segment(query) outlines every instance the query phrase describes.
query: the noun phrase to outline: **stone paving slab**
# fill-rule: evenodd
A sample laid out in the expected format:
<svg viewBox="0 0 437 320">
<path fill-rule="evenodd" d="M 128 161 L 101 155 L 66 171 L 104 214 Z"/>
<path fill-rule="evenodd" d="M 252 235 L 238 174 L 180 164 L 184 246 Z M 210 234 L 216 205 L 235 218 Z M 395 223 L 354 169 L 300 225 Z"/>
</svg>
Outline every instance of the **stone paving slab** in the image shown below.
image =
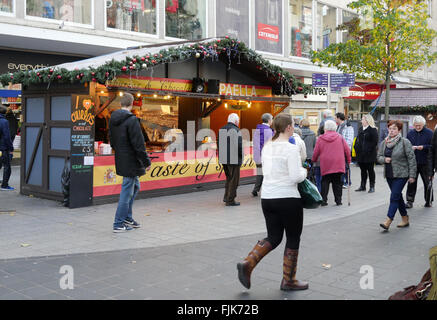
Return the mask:
<svg viewBox="0 0 437 320">
<path fill-rule="evenodd" d="M 309 290 L 294 292 L 284 292 L 279 289 L 282 272 L 282 259 L 284 242 L 261 261 L 252 273 L 252 288 L 247 291 L 237 280 L 236 263 L 244 258 L 258 240 L 265 236 L 266 232 L 228 238 L 154 247 L 102 252 L 0 260 L 0 300 L 18 299 L 55 300 L 82 299 L 139 300 L 258 300 L 262 299 L 287 300 L 385 300 L 393 293 L 418 282 L 428 267 L 428 250 L 437 244 L 437 234 L 432 232 L 437 222 L 437 214 L 434 209 L 418 208 L 409 211 L 411 224 L 409 228 L 401 229 L 395 227 L 401 218 L 396 217 L 392 228 L 387 232 L 380 230 L 379 223 L 385 219 L 386 204 L 354 215 L 304 226 L 302 236 L 297 277 L 310 282 Z M 70 265 L 74 271 L 74 290 L 61 290 L 59 284 L 62 275 L 59 271 L 62 265 Z M 372 266 L 374 274 L 374 288 L 365 290 L 360 287 L 360 280 L 363 275 L 359 270 L 363 265 Z M 420 239 L 413 236 L 426 231 L 430 235 Z M 322 264 L 330 264 L 332 268 L 324 269 Z"/>
<path fill-rule="evenodd" d="M 0 191 L 0 211 L 11 210 L 16 212 L 8 214 L 0 214 L 0 259 L 68 254 L 99 252 L 124 249 L 148 248 L 249 235 L 264 232 L 265 224 L 259 199 L 251 196 L 252 185 L 239 186 L 237 199 L 242 203 L 240 207 L 225 207 L 222 201 L 223 189 L 212 190 L 179 195 L 137 200 L 134 204 L 134 218 L 141 223 L 142 228 L 123 234 L 113 234 L 112 227 L 116 203 L 76 209 L 63 208 L 58 202 L 20 195 L 18 191 L 20 167 L 13 167 L 11 185 L 18 189 L 12 192 Z M 304 226 L 325 222 L 360 213 L 387 203 L 389 191 L 386 183 L 382 177 L 382 166 L 376 166 L 377 180 L 375 193 L 353 192 L 358 186 L 360 178 L 359 167 L 352 167 L 351 207 L 347 205 L 347 189 L 343 190 L 343 206 L 339 207 L 334 205 L 332 190 L 329 195 L 329 206 L 312 210 L 305 210 Z M 423 206 L 420 195 L 422 191 L 420 182 L 416 206 Z M 422 228 L 428 225 L 430 221 L 424 220 Z M 424 234 L 416 234 L 419 239 Z M 429 232 L 437 231 L 437 227 Z"/>
</svg>

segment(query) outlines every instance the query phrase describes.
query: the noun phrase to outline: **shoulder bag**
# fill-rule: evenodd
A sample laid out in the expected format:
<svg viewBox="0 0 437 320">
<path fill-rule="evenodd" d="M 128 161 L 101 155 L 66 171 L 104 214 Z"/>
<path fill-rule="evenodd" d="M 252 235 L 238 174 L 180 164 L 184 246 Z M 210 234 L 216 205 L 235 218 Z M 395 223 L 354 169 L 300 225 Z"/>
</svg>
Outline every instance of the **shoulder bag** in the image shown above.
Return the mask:
<svg viewBox="0 0 437 320">
<path fill-rule="evenodd" d="M 298 184 L 298 190 L 300 194 L 302 201 L 303 208 L 308 209 L 314 209 L 319 207 L 323 201 L 323 200 L 317 188 L 309 179 L 305 179 L 304 181 Z"/>
</svg>

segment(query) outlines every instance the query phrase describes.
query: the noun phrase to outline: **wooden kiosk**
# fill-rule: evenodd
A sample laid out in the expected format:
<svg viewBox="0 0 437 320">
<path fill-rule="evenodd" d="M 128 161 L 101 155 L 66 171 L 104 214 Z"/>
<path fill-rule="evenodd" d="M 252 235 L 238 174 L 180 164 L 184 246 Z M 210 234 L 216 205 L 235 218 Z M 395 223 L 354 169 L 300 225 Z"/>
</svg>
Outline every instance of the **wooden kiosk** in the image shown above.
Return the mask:
<svg viewBox="0 0 437 320">
<path fill-rule="evenodd" d="M 217 132 L 227 121 L 227 116 L 233 112 L 239 114 L 245 149 L 245 156 L 241 171 L 241 183 L 253 183 L 256 172 L 251 149 L 252 132 L 265 112 L 277 114 L 290 104 L 292 94 L 308 92 L 309 88 L 278 67 L 271 64 L 255 52 L 236 40 L 227 38 L 215 38 L 202 41 L 154 45 L 117 52 L 113 54 L 61 65 L 32 72 L 1 75 L 0 82 L 23 83 L 23 108 L 21 178 L 20 190 L 22 194 L 57 200 L 63 200 L 61 177 L 66 164 L 70 172 L 70 208 L 118 201 L 122 178 L 115 174 L 114 156 L 105 135 L 110 113 L 120 107 L 119 99 L 127 91 L 135 96 L 134 111 L 140 120 L 148 141 L 145 146 L 152 158 L 152 169 L 140 178 L 141 190 L 137 197 L 142 198 L 203 190 L 222 187 L 225 176 L 215 154 Z"/>
</svg>

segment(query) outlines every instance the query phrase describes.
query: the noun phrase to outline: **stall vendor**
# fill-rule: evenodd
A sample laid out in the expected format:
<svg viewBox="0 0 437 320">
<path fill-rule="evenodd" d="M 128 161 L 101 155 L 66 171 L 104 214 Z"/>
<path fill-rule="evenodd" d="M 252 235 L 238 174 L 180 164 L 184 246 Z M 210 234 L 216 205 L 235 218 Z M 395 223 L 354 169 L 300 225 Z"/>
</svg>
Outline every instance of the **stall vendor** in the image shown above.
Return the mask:
<svg viewBox="0 0 437 320">
<path fill-rule="evenodd" d="M 110 116 L 109 110 L 105 109 L 102 111 L 96 116 L 95 121 L 95 141 L 101 141 L 106 144 L 109 142 L 108 137 L 108 124 Z"/>
</svg>

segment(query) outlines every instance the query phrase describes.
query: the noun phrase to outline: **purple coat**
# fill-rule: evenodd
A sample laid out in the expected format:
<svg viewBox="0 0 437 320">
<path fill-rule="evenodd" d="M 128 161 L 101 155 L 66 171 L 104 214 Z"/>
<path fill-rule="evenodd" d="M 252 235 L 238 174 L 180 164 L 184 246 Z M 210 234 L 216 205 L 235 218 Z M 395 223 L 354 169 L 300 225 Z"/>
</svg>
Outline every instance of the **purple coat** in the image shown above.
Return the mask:
<svg viewBox="0 0 437 320">
<path fill-rule="evenodd" d="M 253 154 L 254 160 L 256 164 L 261 164 L 261 151 L 265 143 L 266 142 L 271 139 L 274 133 L 274 130 L 269 127 L 268 125 L 262 124 L 258 124 L 254 132 L 253 137 Z"/>
</svg>

